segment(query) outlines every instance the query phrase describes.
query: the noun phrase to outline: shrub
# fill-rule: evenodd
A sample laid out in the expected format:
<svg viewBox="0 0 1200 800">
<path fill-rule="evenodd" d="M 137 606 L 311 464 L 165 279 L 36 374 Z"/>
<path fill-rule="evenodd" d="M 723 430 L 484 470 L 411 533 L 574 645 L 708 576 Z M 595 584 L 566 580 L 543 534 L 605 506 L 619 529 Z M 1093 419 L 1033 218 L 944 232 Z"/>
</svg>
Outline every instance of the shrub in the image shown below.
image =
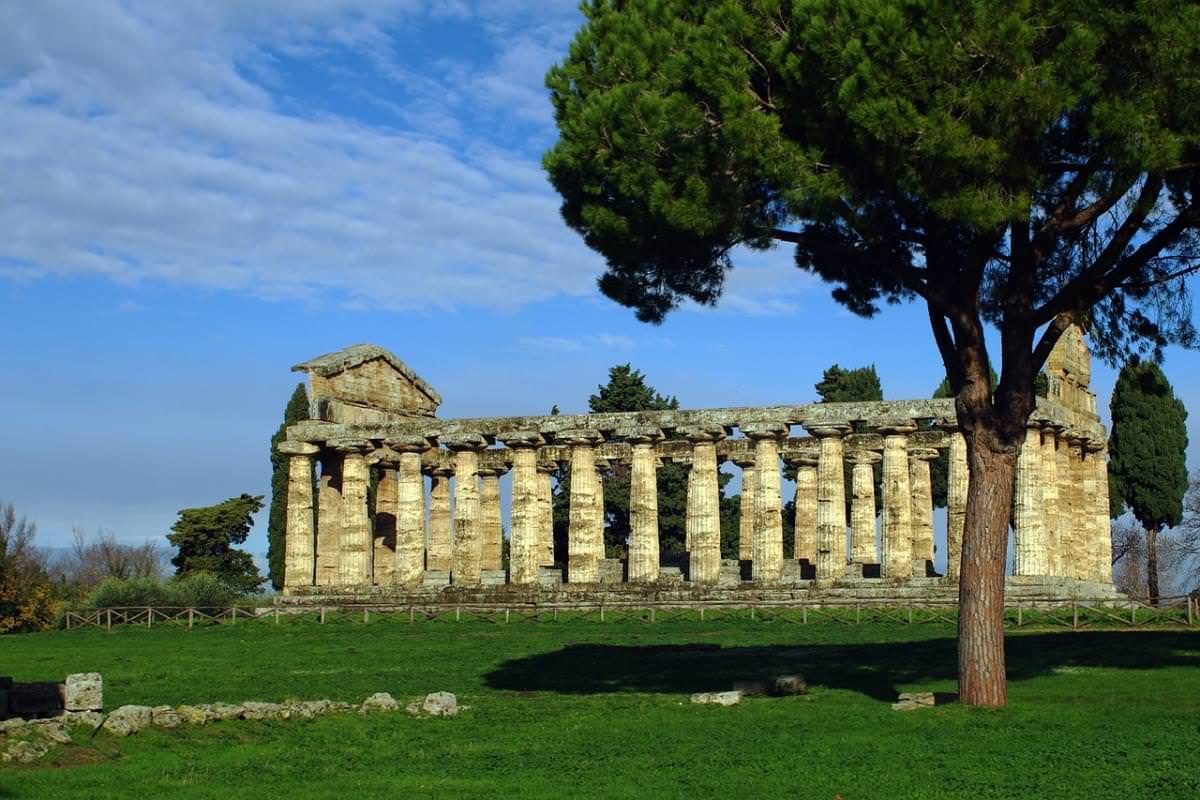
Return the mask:
<svg viewBox="0 0 1200 800">
<path fill-rule="evenodd" d="M 135 606 L 160 606 L 171 605 L 165 585 L 153 577 L 143 577 L 122 579 L 109 577 L 103 580 L 86 598 L 85 605 L 90 608 L 124 607 Z"/>
<path fill-rule="evenodd" d="M 200 607 L 224 607 L 229 605 L 235 596 L 233 590 L 216 575 L 206 572 L 196 572 L 170 579 L 163 585 L 170 599 L 168 604 L 175 606 Z"/>
</svg>

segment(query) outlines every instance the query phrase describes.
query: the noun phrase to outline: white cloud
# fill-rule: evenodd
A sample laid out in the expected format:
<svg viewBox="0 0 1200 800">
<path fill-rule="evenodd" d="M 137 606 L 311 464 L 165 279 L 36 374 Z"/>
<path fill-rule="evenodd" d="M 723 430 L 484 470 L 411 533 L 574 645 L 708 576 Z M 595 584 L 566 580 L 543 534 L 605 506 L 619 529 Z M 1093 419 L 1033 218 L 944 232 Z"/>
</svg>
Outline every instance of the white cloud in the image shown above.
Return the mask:
<svg viewBox="0 0 1200 800">
<path fill-rule="evenodd" d="M 635 349 L 636 344 L 630 337 L 614 334 L 602 333 L 580 337 L 565 337 L 549 336 L 521 337 L 518 341 L 522 348 L 529 350 L 563 353 L 595 352 L 614 351 L 627 352 Z M 670 346 L 669 339 L 658 338 L 646 341 L 651 345 Z"/>
</svg>

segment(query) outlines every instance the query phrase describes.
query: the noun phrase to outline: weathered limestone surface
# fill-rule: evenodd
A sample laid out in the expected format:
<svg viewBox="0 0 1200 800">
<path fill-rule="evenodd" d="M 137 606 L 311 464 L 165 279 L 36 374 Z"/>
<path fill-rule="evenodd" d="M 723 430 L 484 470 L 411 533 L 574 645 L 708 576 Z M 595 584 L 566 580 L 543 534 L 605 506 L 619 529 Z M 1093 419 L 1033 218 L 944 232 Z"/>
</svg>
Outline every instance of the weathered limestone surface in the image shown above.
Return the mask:
<svg viewBox="0 0 1200 800">
<path fill-rule="evenodd" d="M 689 563 L 691 581 L 700 584 L 717 584 L 720 572 L 720 536 L 719 491 L 715 442 L 725 436 L 721 428 L 686 428 L 684 434 L 692 443 L 692 468 L 689 473 L 689 504 L 686 524 L 691 544 Z"/>
<path fill-rule="evenodd" d="M 910 476 L 907 453 L 907 435 L 915 429 L 915 425 L 895 424 L 882 429 L 885 434 L 884 442 L 882 484 L 883 496 L 882 549 L 881 575 L 887 578 L 912 578 L 912 549 Z"/>
<path fill-rule="evenodd" d="M 881 462 L 881 456 L 871 451 L 857 451 L 849 455 L 849 460 L 853 465 L 852 478 L 851 529 L 851 562 L 858 564 L 875 564 L 879 562 L 876 540 L 876 507 L 874 477 L 874 464 Z"/>
<path fill-rule="evenodd" d="M 503 532 L 499 479 L 502 470 L 494 466 L 480 469 L 480 521 L 481 543 L 481 570 L 499 570 L 503 568 L 502 556 Z"/>
<path fill-rule="evenodd" d="M 931 485 L 930 462 L 937 457 L 937 450 L 919 448 L 909 451 L 910 487 L 911 496 L 912 554 L 913 561 L 932 561 L 934 557 L 932 491 Z"/>
<path fill-rule="evenodd" d="M 757 483 L 753 457 L 742 456 L 733 461 L 742 471 L 742 482 L 741 497 L 739 507 L 739 549 L 738 556 L 740 561 L 750 561 L 753 557 L 754 510 L 755 506 L 754 495 Z"/>
<path fill-rule="evenodd" d="M 367 505 L 367 491 L 369 475 L 366 453 L 370 446 L 367 440 L 341 440 L 334 445 L 343 455 L 341 503 L 342 521 L 341 541 L 338 550 L 338 582 L 342 585 L 351 586 L 370 583 L 372 578 L 372 558 L 373 540 Z"/>
<path fill-rule="evenodd" d="M 1013 545 L 1014 549 L 1013 574 L 1021 576 L 1048 575 L 1042 509 L 1041 476 L 1041 433 L 1038 424 L 1031 421 L 1017 459 L 1013 524 Z"/>
<path fill-rule="evenodd" d="M 319 507 L 316 549 L 316 584 L 323 586 L 332 586 L 339 583 L 338 562 L 342 530 L 341 507 L 342 479 L 342 455 L 333 451 L 323 451 L 320 458 Z"/>
<path fill-rule="evenodd" d="M 630 582 L 639 583 L 656 581 L 659 576 L 660 554 L 658 518 L 655 440 L 662 435 L 656 434 L 643 434 L 632 442 L 631 492 L 630 497 L 630 526 L 628 576 Z"/>
<path fill-rule="evenodd" d="M 314 419 L 339 423 L 371 423 L 428 418 L 432 417 L 441 402 L 440 395 L 397 357 L 382 347 L 360 344 L 294 366 L 291 370 L 308 373 L 311 383 L 310 397 Z"/>
<path fill-rule="evenodd" d="M 455 453 L 455 501 L 454 508 L 455 538 L 453 550 L 452 582 L 457 585 L 472 586 L 479 585 L 481 576 L 482 545 L 479 521 L 480 509 L 478 483 L 478 452 L 486 445 L 481 437 L 465 437 L 443 442 Z"/>
<path fill-rule="evenodd" d="M 1048 556 L 1048 565 L 1051 576 L 1065 576 L 1067 572 L 1066 562 L 1070 548 L 1075 536 L 1074 530 L 1076 523 L 1076 507 L 1079 498 L 1080 488 L 1075 476 L 1071 445 L 1068 437 L 1064 434 L 1059 434 L 1056 451 L 1058 486 L 1058 499 L 1056 531 L 1057 535 L 1053 550 Z"/>
<path fill-rule="evenodd" d="M 764 423 L 743 426 L 742 431 L 754 441 L 757 485 L 755 495 L 755 522 L 752 573 L 753 580 L 761 582 L 777 582 L 782 575 L 783 561 L 781 503 L 781 478 L 779 456 L 779 443 L 787 428 L 781 423 Z"/>
<path fill-rule="evenodd" d="M 807 456 L 801 456 L 797 460 L 795 511 L 794 557 L 815 564 L 817 559 L 817 511 L 818 505 L 817 488 L 819 459 Z"/>
<path fill-rule="evenodd" d="M 396 531 L 399 496 L 399 488 L 397 472 L 393 463 L 384 463 L 385 458 L 397 459 L 398 455 L 389 448 L 384 452 L 377 451 L 368 462 L 378 459 L 377 469 L 379 477 L 376 485 L 375 498 L 373 560 L 374 584 L 387 585 L 392 582 L 392 575 L 395 564 L 396 546 Z"/>
<path fill-rule="evenodd" d="M 99 711 L 103 709 L 103 680 L 100 673 L 77 673 L 66 676 L 64 687 L 64 709 L 69 712 L 82 711 Z"/>
<path fill-rule="evenodd" d="M 289 463 L 285 545 L 284 584 L 285 591 L 298 586 L 308 586 L 314 584 L 316 563 L 315 546 L 313 472 L 313 458 L 320 449 L 309 443 L 284 441 L 279 444 L 279 451 L 288 456 Z"/>
<path fill-rule="evenodd" d="M 426 570 L 450 572 L 453 564 L 453 547 L 451 507 L 450 480 L 454 473 L 453 468 L 440 466 L 431 470 L 429 533 L 426 560 Z"/>
<path fill-rule="evenodd" d="M 1089 454 L 1096 488 L 1094 511 L 1096 530 L 1094 539 L 1089 549 L 1091 553 L 1091 569 L 1087 579 L 1102 583 L 1112 583 L 1112 549 L 1109 489 L 1107 475 L 1108 452 L 1104 441 L 1093 443 L 1094 451 Z"/>
<path fill-rule="evenodd" d="M 1086 570 L 1080 566 L 1088 560 L 1087 548 L 1095 535 L 1095 525 L 1094 506 L 1097 484 L 1093 471 L 1087 461 L 1087 440 L 1080 438 L 1070 440 L 1072 467 L 1076 487 L 1074 495 L 1075 502 L 1074 524 L 1072 533 L 1064 550 L 1064 573 L 1067 577 L 1080 578 L 1085 576 Z"/>
<path fill-rule="evenodd" d="M 1042 500 L 1042 514 L 1043 536 L 1045 544 L 1044 575 L 1055 575 L 1055 564 L 1060 547 L 1058 472 L 1057 438 L 1059 429 L 1051 423 L 1041 430 L 1041 448 L 1040 459 L 1042 471 L 1040 482 L 1040 488 Z"/>
<path fill-rule="evenodd" d="M 948 458 L 947 505 L 947 578 L 954 580 L 958 579 L 961 562 L 963 531 L 964 533 L 969 477 L 969 469 L 965 436 L 955 430 L 951 432 Z"/>
<path fill-rule="evenodd" d="M 843 444 L 842 436 L 849 430 L 849 425 L 830 425 L 811 428 L 811 432 L 820 439 L 820 450 L 817 480 L 817 532 L 816 575 L 818 579 L 828 579 L 843 575 L 846 561 L 846 511 L 844 477 Z"/>
<path fill-rule="evenodd" d="M 581 431 L 567 439 L 571 446 L 569 513 L 568 580 L 573 583 L 599 583 L 599 563 L 603 556 L 603 497 L 595 463 L 595 447 L 600 435 L 590 431 Z"/>
<path fill-rule="evenodd" d="M 537 467 L 538 471 L 537 482 L 537 501 L 539 512 L 539 538 L 540 566 L 553 567 L 555 562 L 553 515 L 553 492 L 552 477 L 558 466 L 556 462 L 549 462 L 539 461 Z"/>
<path fill-rule="evenodd" d="M 532 585 L 538 583 L 539 563 L 542 556 L 540 537 L 541 511 L 538 504 L 537 446 L 542 438 L 534 432 L 517 432 L 504 435 L 504 440 L 513 451 L 510 552 L 509 557 L 510 581 L 518 585 Z"/>
<path fill-rule="evenodd" d="M 127 736 L 141 731 L 150 726 L 152 721 L 152 711 L 151 707 L 139 705 L 125 705 L 114 710 L 105 720 L 102 727 L 107 731 L 118 736 Z"/>
<path fill-rule="evenodd" d="M 396 540 L 391 583 L 400 586 L 418 584 L 423 578 L 425 546 L 424 517 L 424 483 L 421 467 L 421 453 L 428 446 L 423 438 L 416 440 L 393 440 L 390 445 L 399 452 L 399 464 L 397 474 Z"/>
</svg>

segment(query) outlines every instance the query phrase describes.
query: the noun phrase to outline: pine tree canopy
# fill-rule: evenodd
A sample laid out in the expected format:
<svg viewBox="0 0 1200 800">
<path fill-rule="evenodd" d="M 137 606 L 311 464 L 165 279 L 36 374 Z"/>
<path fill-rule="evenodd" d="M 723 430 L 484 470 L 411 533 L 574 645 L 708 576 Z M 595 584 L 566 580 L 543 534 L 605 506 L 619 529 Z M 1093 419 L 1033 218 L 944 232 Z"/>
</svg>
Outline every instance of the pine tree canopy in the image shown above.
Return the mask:
<svg viewBox="0 0 1200 800">
<path fill-rule="evenodd" d="M 263 497 L 243 494 L 212 506 L 179 510 L 177 519 L 166 539 L 179 551 L 171 560 L 178 576 L 195 572 L 206 572 L 214 574 L 230 587 L 243 592 L 254 591 L 263 581 L 249 552 L 232 547 L 244 543 L 253 524 L 252 515 L 262 509 Z"/>
<path fill-rule="evenodd" d="M 814 387 L 822 403 L 882 401 L 883 397 L 882 387 L 874 365 L 852 369 L 845 369 L 835 364 L 824 371 L 822 378 Z"/>
<path fill-rule="evenodd" d="M 1119 516 L 1124 503 L 1144 528 L 1157 530 L 1178 525 L 1182 521 L 1184 496 L 1188 488 L 1186 410 L 1160 368 L 1155 363 L 1131 361 L 1120 370 L 1110 404 L 1112 427 L 1109 445 L 1110 490 L 1117 501 L 1114 516 Z"/>
<path fill-rule="evenodd" d="M 628 363 L 610 368 L 608 384 L 598 386 L 597 393 L 589 397 L 589 409 L 592 413 L 625 412 L 678 409 L 679 405 L 677 398 L 663 396 L 645 382 L 645 377 L 641 371 L 634 369 Z"/>
</svg>

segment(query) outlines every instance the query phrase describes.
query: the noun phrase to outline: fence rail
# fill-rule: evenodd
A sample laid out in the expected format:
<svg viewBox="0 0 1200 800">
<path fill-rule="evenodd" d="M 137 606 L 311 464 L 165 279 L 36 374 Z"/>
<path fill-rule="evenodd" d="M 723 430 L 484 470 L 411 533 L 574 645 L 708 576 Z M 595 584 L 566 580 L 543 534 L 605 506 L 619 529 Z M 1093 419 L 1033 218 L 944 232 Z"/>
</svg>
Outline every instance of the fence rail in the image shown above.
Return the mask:
<svg viewBox="0 0 1200 800">
<path fill-rule="evenodd" d="M 171 625 L 191 629 L 197 625 L 290 622 L 311 619 L 322 625 L 328 621 L 354 619 L 369 625 L 372 618 L 413 622 L 478 621 L 501 624 L 514 622 L 637 621 L 648 623 L 746 618 L 762 622 L 859 624 L 879 622 L 910 624 L 956 622 L 958 602 L 950 599 L 871 598 L 866 600 L 832 599 L 817 601 L 754 600 L 686 602 L 681 601 L 508 603 L 282 605 L 251 607 L 117 607 L 65 612 L 66 629 L 97 627 Z M 1142 600 L 1032 598 L 1006 600 L 1005 627 L 1061 627 L 1076 629 L 1104 626 L 1195 626 L 1200 616 L 1200 598 L 1183 596 L 1161 598 L 1156 606 Z"/>
</svg>

